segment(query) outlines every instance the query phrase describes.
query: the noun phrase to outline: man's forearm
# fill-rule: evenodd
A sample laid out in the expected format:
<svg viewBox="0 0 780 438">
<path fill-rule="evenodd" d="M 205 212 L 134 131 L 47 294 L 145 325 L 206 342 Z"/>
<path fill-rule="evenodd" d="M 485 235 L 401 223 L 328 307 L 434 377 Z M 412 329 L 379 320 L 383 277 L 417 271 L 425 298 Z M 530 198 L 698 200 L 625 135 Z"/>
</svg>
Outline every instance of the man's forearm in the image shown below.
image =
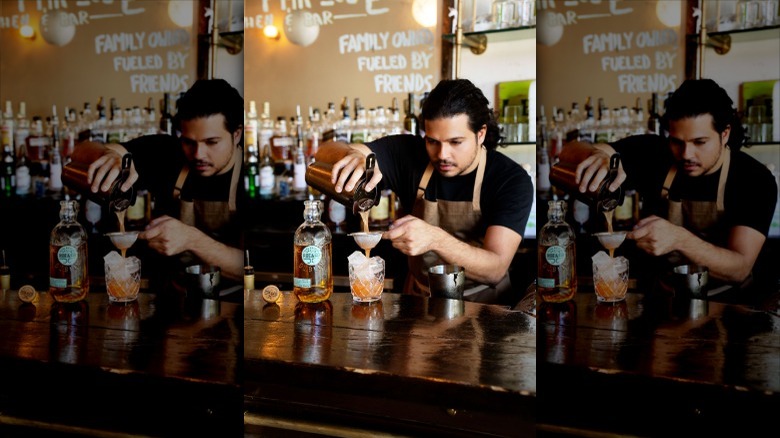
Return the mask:
<svg viewBox="0 0 780 438">
<path fill-rule="evenodd" d="M 447 264 L 455 264 L 464 267 L 467 278 L 485 284 L 496 285 L 506 274 L 511 260 L 502 260 L 501 256 L 491 251 L 473 246 L 459 240 L 439 228 L 440 234 L 436 240 L 436 245 L 433 249 Z"/>
<path fill-rule="evenodd" d="M 211 238 L 200 231 L 199 237 L 191 242 L 189 250 L 191 251 L 204 262 L 208 264 L 219 266 L 221 270 L 221 275 L 234 280 L 238 280 L 243 278 L 243 254 L 241 249 L 228 246 Z"/>
<path fill-rule="evenodd" d="M 684 237 L 678 240 L 677 250 L 694 263 L 708 268 L 709 274 L 715 278 L 731 282 L 742 282 L 747 278 L 752 269 L 753 261 L 746 256 L 736 251 L 714 245 L 699 238 L 686 230 Z"/>
</svg>

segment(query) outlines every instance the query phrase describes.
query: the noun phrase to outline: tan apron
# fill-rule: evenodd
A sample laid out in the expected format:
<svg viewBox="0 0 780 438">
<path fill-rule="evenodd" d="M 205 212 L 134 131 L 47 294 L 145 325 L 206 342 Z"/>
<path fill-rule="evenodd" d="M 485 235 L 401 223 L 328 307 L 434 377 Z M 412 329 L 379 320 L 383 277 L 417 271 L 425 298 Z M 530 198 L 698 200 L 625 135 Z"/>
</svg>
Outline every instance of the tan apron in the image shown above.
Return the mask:
<svg viewBox="0 0 780 438">
<path fill-rule="evenodd" d="M 669 190 L 676 175 L 677 168 L 673 165 L 668 172 L 661 191 L 662 199 L 667 202 L 667 219 L 675 225 L 684 227 L 702 239 L 719 246 L 726 246 L 728 237 L 728 231 L 723 220 L 725 209 L 724 199 L 726 186 L 730 165 L 731 150 L 727 147 L 724 151 L 724 157 L 720 172 L 716 201 L 700 201 L 686 200 L 676 201 L 669 199 Z M 666 260 L 669 268 L 677 265 L 690 263 L 691 262 L 678 251 L 674 251 L 666 255 Z M 713 280 L 711 276 L 708 289 L 712 290 L 714 286 L 724 283 Z"/>
<path fill-rule="evenodd" d="M 237 190 L 242 166 L 243 154 L 240 147 L 235 150 L 233 156 L 229 198 L 227 202 L 223 201 L 194 200 L 188 201 L 181 199 L 181 191 L 189 172 L 189 166 L 185 164 L 179 174 L 173 192 L 174 199 L 179 202 L 179 220 L 188 225 L 193 226 L 213 237 L 222 235 L 225 229 L 232 224 L 237 212 L 236 202 Z M 195 258 L 190 254 L 188 258 Z"/>
<path fill-rule="evenodd" d="M 477 247 L 481 247 L 483 243 L 483 236 L 477 233 L 478 224 L 481 218 L 480 195 L 487 158 L 487 150 L 482 146 L 479 154 L 477 172 L 474 185 L 472 201 L 447 201 L 443 200 L 429 201 L 424 199 L 424 194 L 434 170 L 433 164 L 429 163 L 422 177 L 418 187 L 417 195 L 412 211 L 412 215 L 422 219 L 427 223 L 441 228 L 460 240 Z M 440 257 L 432 250 L 421 255 L 409 257 L 409 273 L 405 287 L 403 292 L 430 297 L 430 290 L 428 286 L 427 269 L 432 266 L 444 263 Z M 497 301 L 498 297 L 511 289 L 508 274 L 494 287 L 466 279 L 464 290 L 464 300 L 489 303 Z"/>
</svg>

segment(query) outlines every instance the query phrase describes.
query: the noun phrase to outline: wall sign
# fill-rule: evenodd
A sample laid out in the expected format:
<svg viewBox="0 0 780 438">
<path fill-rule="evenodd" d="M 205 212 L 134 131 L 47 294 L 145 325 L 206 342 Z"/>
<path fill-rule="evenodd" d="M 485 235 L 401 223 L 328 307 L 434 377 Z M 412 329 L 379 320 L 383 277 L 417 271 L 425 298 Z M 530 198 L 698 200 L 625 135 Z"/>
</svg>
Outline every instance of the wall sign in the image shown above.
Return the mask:
<svg viewBox="0 0 780 438">
<path fill-rule="evenodd" d="M 649 99 L 651 93 L 665 94 L 676 89 L 684 79 L 684 24 L 681 19 L 685 2 L 674 1 L 576 0 L 564 1 L 540 0 L 537 22 L 537 62 L 539 73 L 539 97 L 549 113 L 552 105 L 568 109 L 572 102 L 584 102 L 589 95 L 595 100 L 602 96 L 610 107 L 623 106 L 633 107 L 636 98 Z"/>
<path fill-rule="evenodd" d="M 187 90 L 195 80 L 196 58 L 196 33 L 193 19 L 198 2 L 190 0 L 153 1 L 147 0 L 2 0 L 0 7 L 0 99 L 12 101 L 16 110 L 18 102 L 26 101 L 28 115 L 50 116 L 52 104 L 64 111 L 65 106 L 81 108 L 84 102 L 95 103 L 99 97 L 115 98 L 121 107 L 145 106 L 149 98 L 159 102 L 163 93 L 177 94 Z M 33 28 L 35 34 L 31 39 L 22 37 L 20 31 L 25 24 Z"/>
<path fill-rule="evenodd" d="M 339 103 L 345 95 L 350 98 L 359 97 L 366 108 L 378 106 L 389 107 L 393 97 L 398 98 L 399 108 L 409 92 L 421 95 L 435 86 L 440 76 L 440 38 L 435 27 L 424 28 L 413 19 L 413 1 L 367 0 L 304 1 L 300 0 L 250 0 L 245 3 L 246 16 L 244 21 L 246 40 L 245 73 L 245 95 L 247 100 L 270 101 L 273 114 L 292 116 L 299 104 L 305 112 L 309 105 L 324 110 L 328 102 Z M 282 33 L 278 40 L 263 37 L 263 30 L 273 24 Z"/>
</svg>

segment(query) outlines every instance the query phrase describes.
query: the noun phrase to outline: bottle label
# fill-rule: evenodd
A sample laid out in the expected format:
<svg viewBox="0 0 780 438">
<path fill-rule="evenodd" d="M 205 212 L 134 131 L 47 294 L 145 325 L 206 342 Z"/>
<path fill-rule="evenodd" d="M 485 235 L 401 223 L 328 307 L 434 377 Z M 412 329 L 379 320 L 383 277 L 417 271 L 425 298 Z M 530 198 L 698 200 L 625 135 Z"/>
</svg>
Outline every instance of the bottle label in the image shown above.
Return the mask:
<svg viewBox="0 0 780 438">
<path fill-rule="evenodd" d="M 62 264 L 66 266 L 70 266 L 74 264 L 78 258 L 78 253 L 75 247 L 67 245 L 62 247 L 58 250 L 57 255 L 58 261 Z"/>
<path fill-rule="evenodd" d="M 68 286 L 67 281 L 67 279 L 57 278 L 50 277 L 50 287 L 61 288 L 65 288 Z"/>
<path fill-rule="evenodd" d="M 313 245 L 311 245 L 304 248 L 301 254 L 301 257 L 304 263 L 310 266 L 316 266 L 320 261 L 322 257 L 322 252 L 320 248 Z"/>
<path fill-rule="evenodd" d="M 553 266 L 559 266 L 565 261 L 566 255 L 564 248 L 560 246 L 550 246 L 545 253 L 545 258 L 548 263 Z"/>
<path fill-rule="evenodd" d="M 538 286 L 544 288 L 554 288 L 555 286 L 555 279 L 551 278 L 538 278 L 537 281 Z"/>
<path fill-rule="evenodd" d="M 310 288 L 311 286 L 311 279 L 309 278 L 294 278 L 294 282 L 293 283 L 294 287 L 303 288 Z"/>
</svg>

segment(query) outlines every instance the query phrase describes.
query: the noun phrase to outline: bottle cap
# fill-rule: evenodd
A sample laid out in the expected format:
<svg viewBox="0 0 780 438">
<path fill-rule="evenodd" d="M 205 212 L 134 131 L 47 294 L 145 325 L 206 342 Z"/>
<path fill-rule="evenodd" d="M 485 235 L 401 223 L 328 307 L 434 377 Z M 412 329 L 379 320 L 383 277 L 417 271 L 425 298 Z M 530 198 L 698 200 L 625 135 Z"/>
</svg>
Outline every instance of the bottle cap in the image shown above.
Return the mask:
<svg viewBox="0 0 780 438">
<path fill-rule="evenodd" d="M 33 286 L 29 285 L 25 285 L 19 288 L 18 293 L 19 298 L 22 302 L 29 303 L 34 303 L 38 301 L 38 293 Z"/>
<path fill-rule="evenodd" d="M 262 291 L 262 297 L 266 302 L 270 303 L 274 303 L 278 302 L 282 295 L 278 287 L 274 285 L 267 285 Z"/>
</svg>

